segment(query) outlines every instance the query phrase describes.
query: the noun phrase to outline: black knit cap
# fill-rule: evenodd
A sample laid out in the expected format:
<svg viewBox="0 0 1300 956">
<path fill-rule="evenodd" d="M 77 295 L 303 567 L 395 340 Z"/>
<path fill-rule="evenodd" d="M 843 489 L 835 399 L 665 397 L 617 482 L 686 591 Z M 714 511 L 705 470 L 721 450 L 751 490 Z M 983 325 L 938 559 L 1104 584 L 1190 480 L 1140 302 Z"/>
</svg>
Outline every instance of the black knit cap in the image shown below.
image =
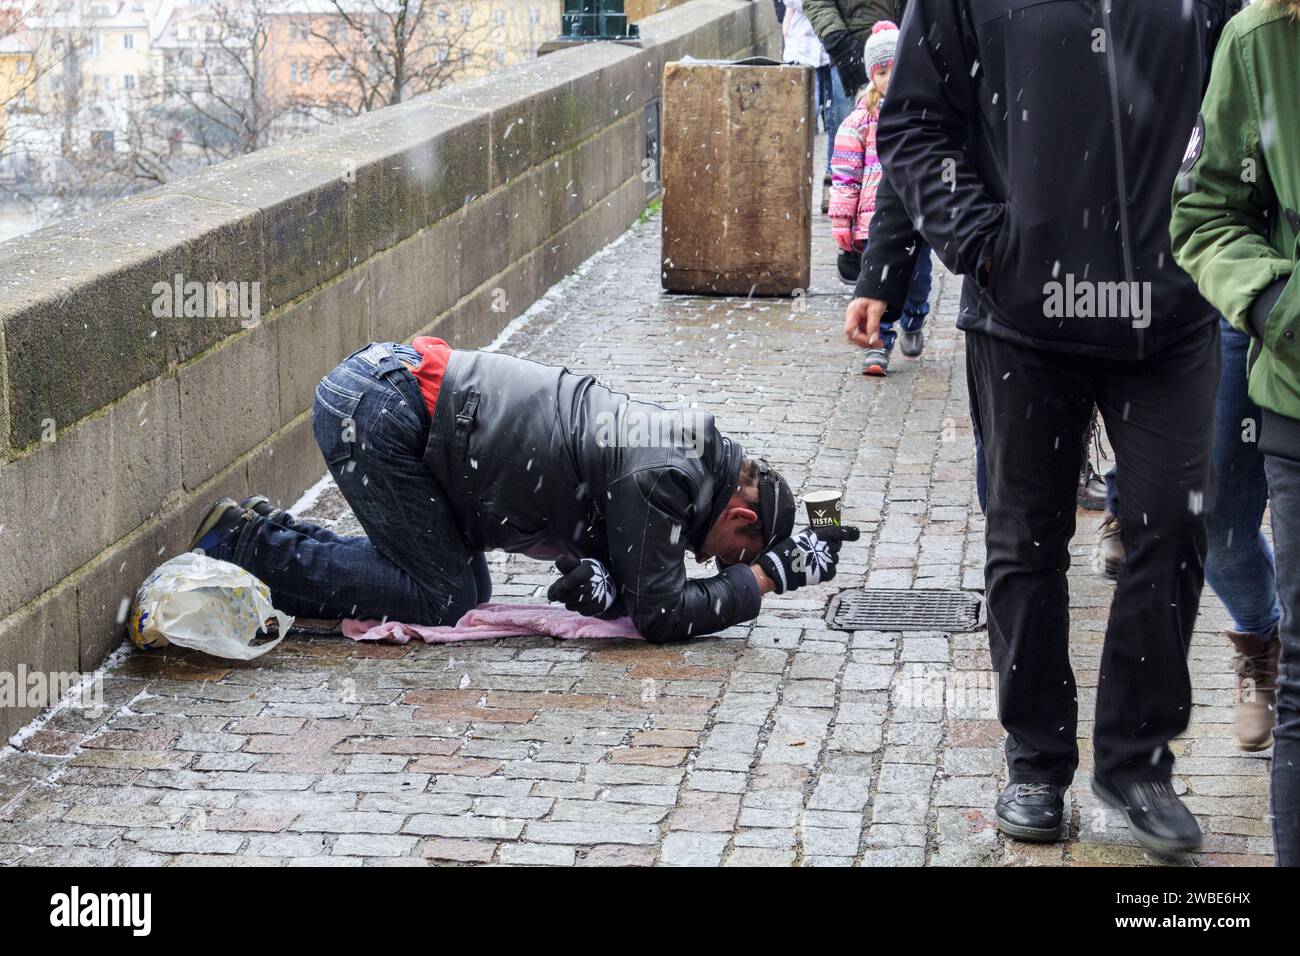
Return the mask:
<svg viewBox="0 0 1300 956">
<path fill-rule="evenodd" d="M 759 505 L 759 516 L 762 529 L 764 550 L 790 536 L 793 531 L 797 509 L 795 499 L 785 479 L 765 459 L 759 458 L 756 462 Z"/>
</svg>

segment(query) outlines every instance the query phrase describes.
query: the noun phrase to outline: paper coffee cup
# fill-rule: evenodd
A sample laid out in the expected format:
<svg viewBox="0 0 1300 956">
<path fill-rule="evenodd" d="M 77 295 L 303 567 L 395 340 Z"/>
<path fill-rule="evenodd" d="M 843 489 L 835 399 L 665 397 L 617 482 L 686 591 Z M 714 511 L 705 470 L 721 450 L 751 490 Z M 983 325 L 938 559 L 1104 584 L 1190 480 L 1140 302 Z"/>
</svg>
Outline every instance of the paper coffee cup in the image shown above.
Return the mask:
<svg viewBox="0 0 1300 956">
<path fill-rule="evenodd" d="M 811 493 L 805 496 L 804 501 L 810 524 L 814 529 L 823 527 L 838 526 L 842 524 L 842 505 L 843 493 L 838 491 L 824 491 Z"/>
</svg>

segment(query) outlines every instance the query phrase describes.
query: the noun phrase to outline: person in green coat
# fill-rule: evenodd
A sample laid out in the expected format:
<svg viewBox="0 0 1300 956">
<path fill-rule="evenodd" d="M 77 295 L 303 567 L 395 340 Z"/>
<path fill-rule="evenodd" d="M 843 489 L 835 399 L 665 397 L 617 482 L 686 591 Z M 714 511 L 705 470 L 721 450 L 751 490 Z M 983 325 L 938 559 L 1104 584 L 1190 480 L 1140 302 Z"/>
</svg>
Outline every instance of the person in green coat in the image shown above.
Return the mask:
<svg viewBox="0 0 1300 956">
<path fill-rule="evenodd" d="M 1300 0 L 1261 0 L 1229 21 L 1217 50 L 1202 109 L 1174 190 L 1171 235 L 1175 262 L 1193 278 L 1204 297 L 1252 339 L 1247 366 L 1249 396 L 1261 409 L 1261 422 L 1242 421 L 1243 438 L 1256 438 L 1265 458 L 1282 617 L 1279 632 L 1281 652 L 1272 774 L 1272 819 L 1277 864 L 1300 866 L 1300 268 Z M 1232 495 L 1236 489 L 1224 486 L 1217 494 Z"/>
<path fill-rule="evenodd" d="M 863 59 L 865 44 L 876 22 L 883 20 L 900 21 L 908 0 L 804 0 L 803 11 L 831 60 L 830 102 L 824 118 L 827 136 L 826 165 L 824 172 L 821 208 L 824 215 L 828 213 L 832 178 L 831 165 L 834 139 L 841 123 L 853 111 L 857 95 L 867 82 Z"/>
<path fill-rule="evenodd" d="M 867 83 L 863 62 L 864 43 L 870 37 L 874 24 L 882 19 L 900 23 L 907 0 L 804 0 L 804 11 L 839 73 L 845 91 L 851 98 Z"/>
</svg>

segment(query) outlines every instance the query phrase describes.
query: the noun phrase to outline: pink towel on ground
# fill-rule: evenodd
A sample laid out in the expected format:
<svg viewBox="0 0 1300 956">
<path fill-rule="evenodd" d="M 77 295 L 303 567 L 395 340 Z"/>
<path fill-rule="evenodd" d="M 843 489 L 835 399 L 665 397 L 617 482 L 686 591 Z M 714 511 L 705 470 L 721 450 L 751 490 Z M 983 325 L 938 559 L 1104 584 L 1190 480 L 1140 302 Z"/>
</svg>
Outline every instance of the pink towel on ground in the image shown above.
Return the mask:
<svg viewBox="0 0 1300 956">
<path fill-rule="evenodd" d="M 387 621 L 344 619 L 341 624 L 342 634 L 356 641 L 384 641 L 405 645 L 414 637 L 431 644 L 537 635 L 566 639 L 642 639 L 628 616 L 609 621 L 581 615 L 552 605 L 484 604 L 469 611 L 453 626 L 420 626 Z"/>
</svg>

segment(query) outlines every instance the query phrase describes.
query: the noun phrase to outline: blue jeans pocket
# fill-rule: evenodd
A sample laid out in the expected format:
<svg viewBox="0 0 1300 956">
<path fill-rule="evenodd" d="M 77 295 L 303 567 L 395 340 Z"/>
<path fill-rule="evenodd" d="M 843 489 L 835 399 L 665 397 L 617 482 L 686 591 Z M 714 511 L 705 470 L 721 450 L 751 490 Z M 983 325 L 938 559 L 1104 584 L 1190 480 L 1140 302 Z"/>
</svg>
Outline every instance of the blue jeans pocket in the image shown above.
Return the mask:
<svg viewBox="0 0 1300 956">
<path fill-rule="evenodd" d="M 327 465 L 336 465 L 351 458 L 357 441 L 357 410 L 363 394 L 344 389 L 331 383 L 328 378 L 321 381 L 316 388 L 312 414 L 313 434 Z"/>
<path fill-rule="evenodd" d="M 386 457 L 413 457 L 421 460 L 428 435 L 420 412 L 411 406 L 403 392 L 389 385 L 387 395 L 381 398 L 377 393 L 372 400 L 371 413 L 364 416 L 363 431 L 367 449 L 378 455 Z"/>
</svg>

